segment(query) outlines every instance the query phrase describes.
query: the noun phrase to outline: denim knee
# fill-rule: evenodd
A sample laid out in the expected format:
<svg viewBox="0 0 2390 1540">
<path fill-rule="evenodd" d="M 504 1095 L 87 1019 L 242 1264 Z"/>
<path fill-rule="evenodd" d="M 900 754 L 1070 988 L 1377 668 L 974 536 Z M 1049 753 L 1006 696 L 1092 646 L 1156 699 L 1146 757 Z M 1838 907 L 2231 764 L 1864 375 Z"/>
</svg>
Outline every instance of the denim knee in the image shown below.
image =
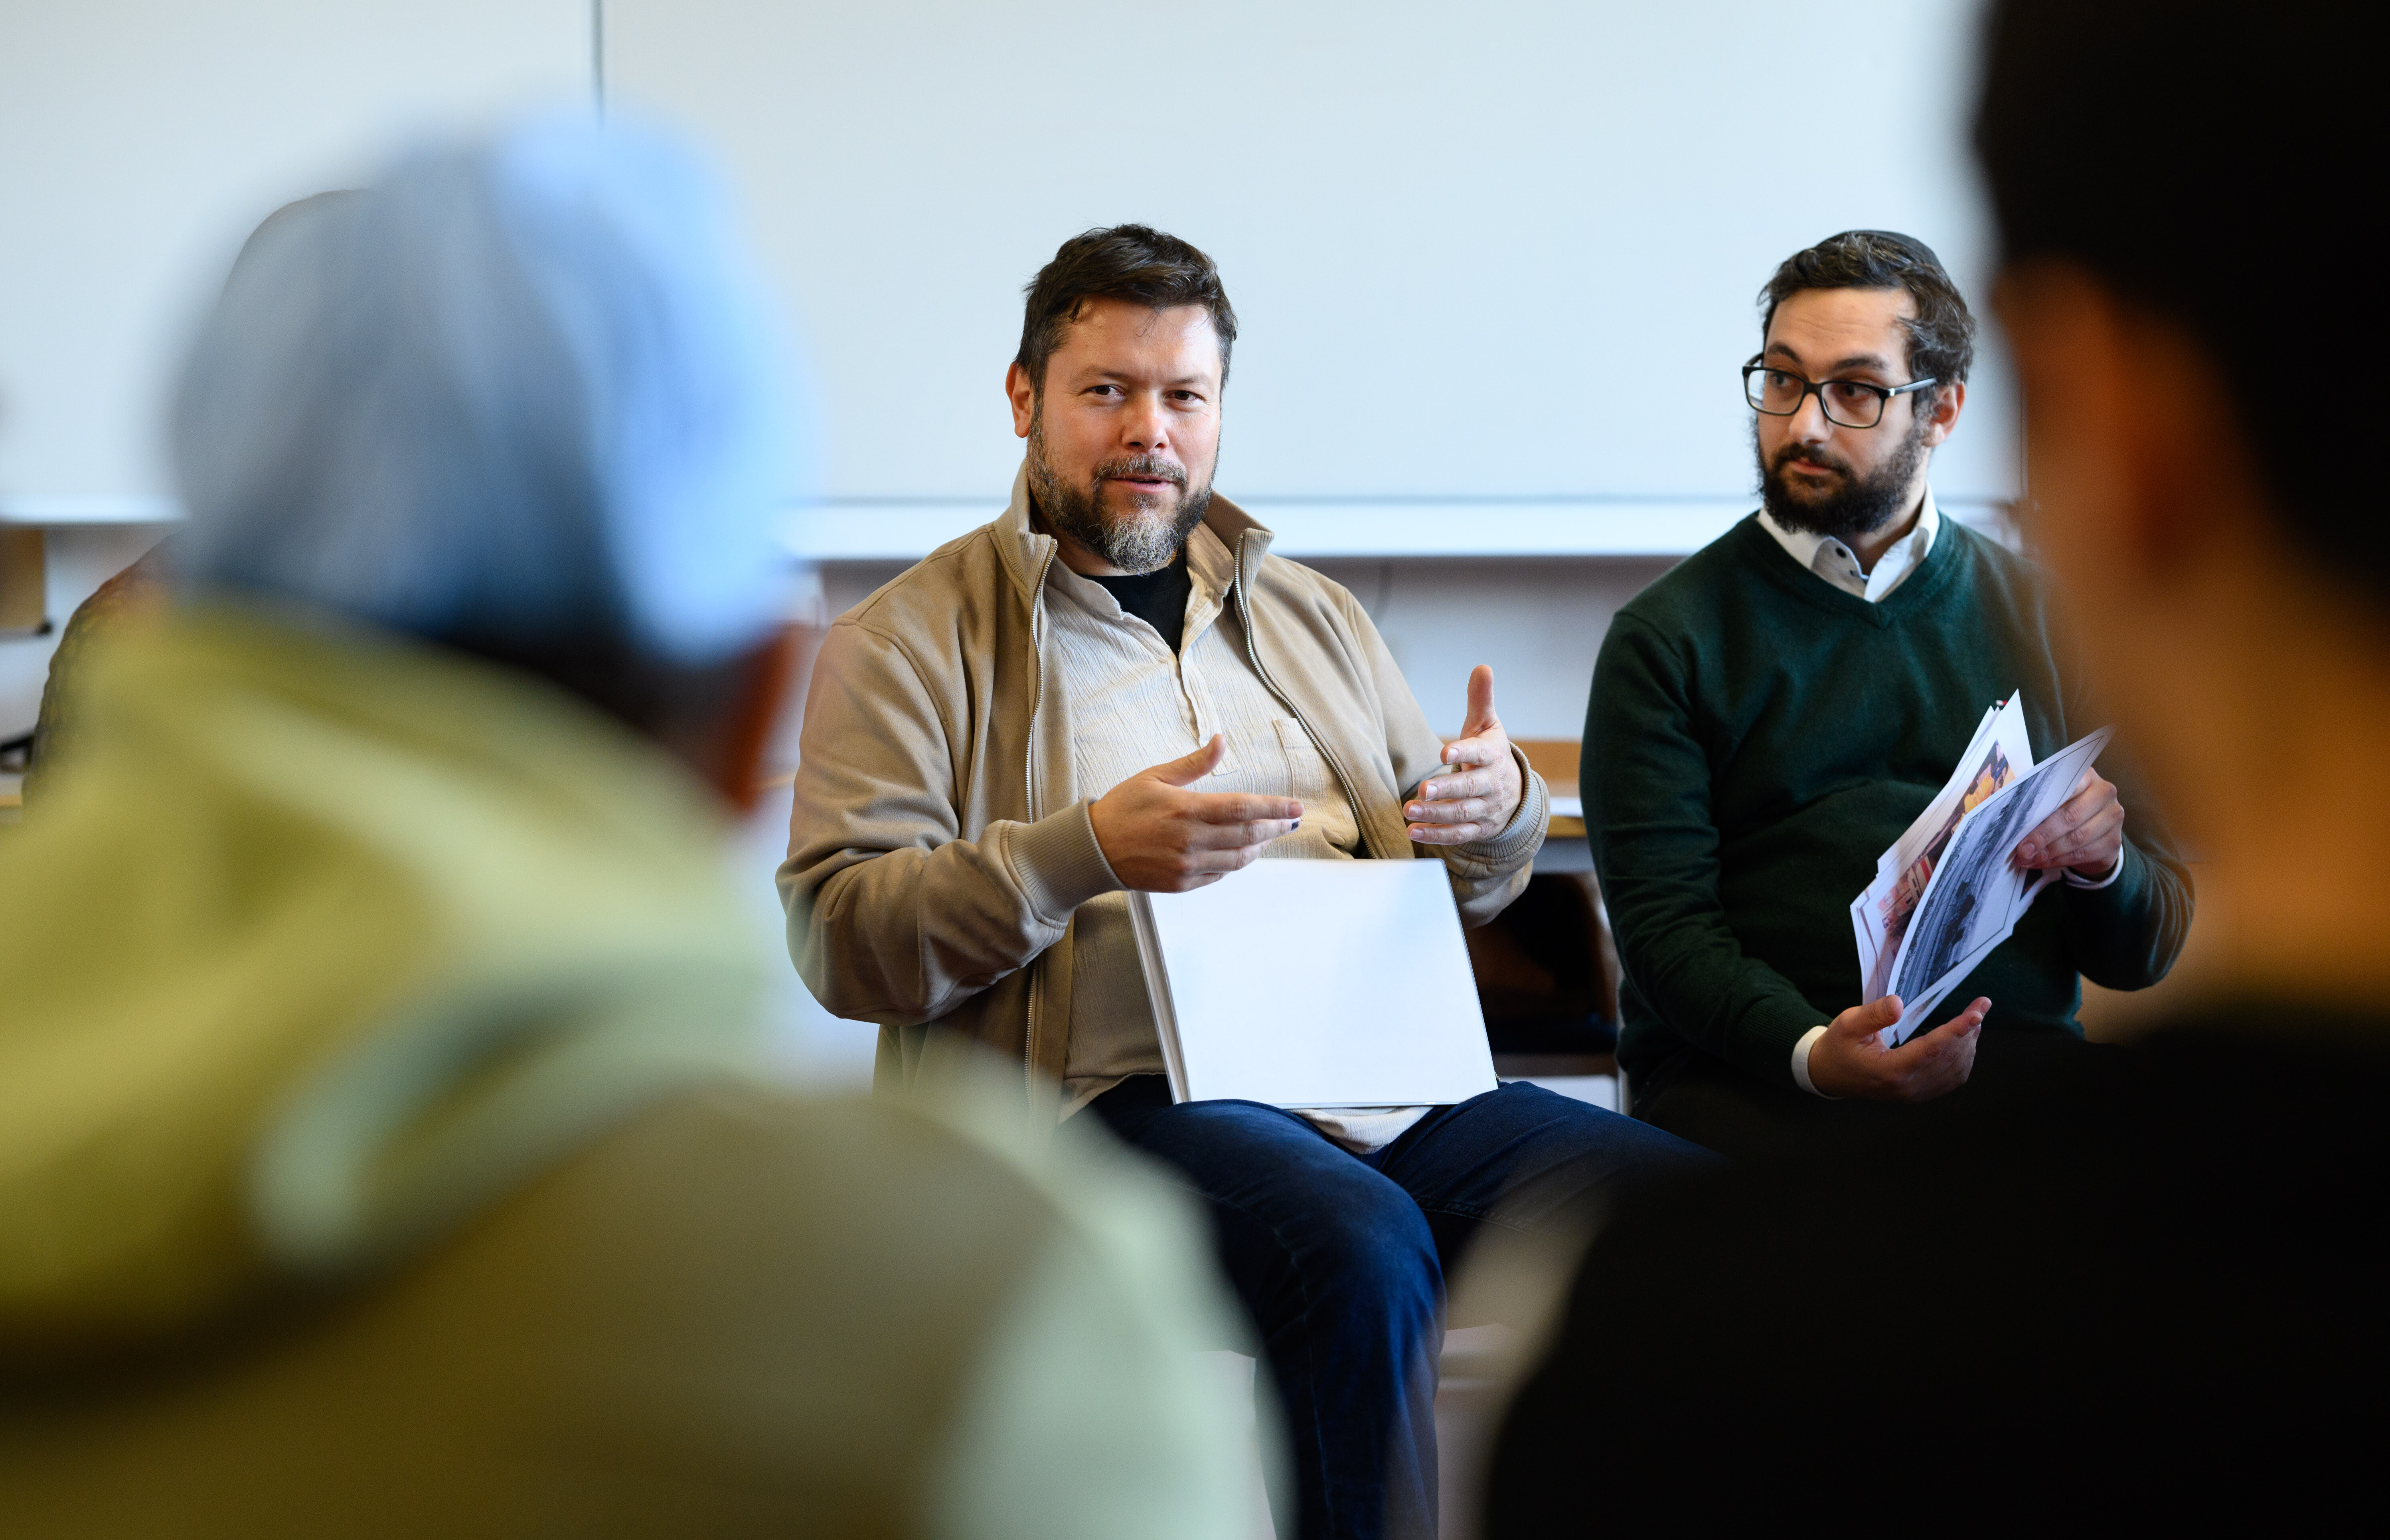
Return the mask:
<svg viewBox="0 0 2390 1540">
<path fill-rule="evenodd" d="M 1313 1269 L 1326 1276 L 1347 1308 L 1381 1299 L 1393 1314 L 1405 1314 L 1405 1307 L 1433 1311 L 1440 1305 L 1442 1279 L 1436 1247 L 1427 1219 L 1410 1195 L 1391 1180 L 1356 1163 L 1348 1178 L 1326 1184 L 1317 1195 L 1319 1208 L 1306 1251 Z"/>
</svg>

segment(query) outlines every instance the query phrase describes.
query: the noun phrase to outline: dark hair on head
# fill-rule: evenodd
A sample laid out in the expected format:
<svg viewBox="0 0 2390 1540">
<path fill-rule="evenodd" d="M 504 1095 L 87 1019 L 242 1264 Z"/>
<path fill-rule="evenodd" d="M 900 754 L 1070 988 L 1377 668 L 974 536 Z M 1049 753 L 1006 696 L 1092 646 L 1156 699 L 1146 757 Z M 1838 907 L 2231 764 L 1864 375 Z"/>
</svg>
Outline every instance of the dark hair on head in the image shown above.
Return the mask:
<svg viewBox="0 0 2390 1540">
<path fill-rule="evenodd" d="M 1190 243 L 1144 225 L 1132 224 L 1089 230 L 1064 242 L 1026 288 L 1026 302 L 1022 340 L 1015 360 L 1030 377 L 1034 389 L 1042 392 L 1046 365 L 1087 301 L 1115 298 L 1157 310 L 1201 304 L 1208 311 L 1219 342 L 1224 386 L 1238 324 L 1212 259 Z"/>
<path fill-rule="evenodd" d="M 2352 309 L 2381 265 L 2378 197 L 2366 192 L 2384 160 L 2384 135 L 2371 9 L 2341 0 L 2274 0 L 2264 7 L 2206 0 L 2004 0 L 1986 13 L 1985 73 L 1973 132 L 2008 263 L 2051 258 L 2080 265 L 2122 299 L 2179 326 L 2217 365 L 2258 474 L 2285 520 L 2285 534 L 2337 571 L 2390 582 L 2390 525 L 2378 515 L 2381 415 L 2360 403 L 2350 412 L 2341 387 L 2302 378 L 2365 346 Z"/>
<path fill-rule="evenodd" d="M 1763 342 L 1779 305 L 1793 294 L 1806 290 L 1850 289 L 1877 290 L 1906 289 L 1912 298 L 1915 314 L 1901 322 L 1907 340 L 1907 364 L 1913 379 L 1932 378 L 1941 382 L 1964 382 L 1972 366 L 1976 323 L 1958 289 L 1932 250 L 1913 237 L 1889 231 L 1855 230 L 1839 233 L 1783 261 L 1759 295 Z M 1915 411 L 1921 418 L 1932 408 L 1940 390 L 1919 391 Z"/>
</svg>

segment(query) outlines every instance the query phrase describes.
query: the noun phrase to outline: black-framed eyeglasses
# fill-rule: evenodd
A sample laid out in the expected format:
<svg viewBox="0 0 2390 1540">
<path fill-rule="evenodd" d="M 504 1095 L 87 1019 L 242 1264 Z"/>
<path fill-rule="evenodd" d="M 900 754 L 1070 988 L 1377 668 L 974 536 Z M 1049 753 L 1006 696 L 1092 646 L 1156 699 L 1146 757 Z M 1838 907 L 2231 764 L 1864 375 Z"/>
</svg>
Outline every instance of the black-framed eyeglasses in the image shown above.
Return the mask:
<svg viewBox="0 0 2390 1540">
<path fill-rule="evenodd" d="M 1816 393 L 1828 422 L 1849 429 L 1870 429 L 1880 423 L 1887 402 L 1893 397 L 1929 388 L 1938 383 L 1934 378 L 1918 379 L 1897 387 L 1885 387 L 1856 380 L 1833 379 L 1814 382 L 1792 372 L 1764 365 L 1757 355 L 1741 368 L 1745 397 L 1752 407 L 1763 414 L 1790 417 L 1797 413 L 1806 396 Z"/>
</svg>

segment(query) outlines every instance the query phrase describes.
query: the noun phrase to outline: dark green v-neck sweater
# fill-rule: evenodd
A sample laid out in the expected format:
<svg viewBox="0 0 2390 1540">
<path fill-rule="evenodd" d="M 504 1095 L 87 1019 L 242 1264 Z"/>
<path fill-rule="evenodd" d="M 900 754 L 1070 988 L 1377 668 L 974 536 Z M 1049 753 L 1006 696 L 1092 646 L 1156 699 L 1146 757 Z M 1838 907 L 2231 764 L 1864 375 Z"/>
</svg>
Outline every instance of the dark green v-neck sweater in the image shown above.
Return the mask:
<svg viewBox="0 0 2390 1540">
<path fill-rule="evenodd" d="M 2033 751 L 2039 760 L 2096 727 L 2057 658 L 2037 575 L 2026 560 L 1947 518 L 1924 562 L 1885 599 L 1872 604 L 1831 586 L 1794 562 L 1754 516 L 1668 573 L 1619 612 L 1600 652 L 1589 702 L 1582 782 L 1591 848 L 1622 961 L 1620 1064 L 1654 1091 L 1693 1055 L 1710 1055 L 1777 1084 L 1792 1084 L 1791 1051 L 1802 1034 L 1859 1001 L 1861 982 L 1849 904 L 1872 879 L 1876 860 L 1941 789 L 1988 705 L 2021 688 Z M 2117 784 L 2127 817 L 2124 872 L 2098 892 L 2054 884 L 1950 999 L 1992 998 L 1986 1030 L 2079 1033 L 2079 975 L 2114 989 L 2142 988 L 2164 977 L 2179 949 L 2192 911 L 2189 875 L 2112 750 L 2099 768 Z"/>
</svg>

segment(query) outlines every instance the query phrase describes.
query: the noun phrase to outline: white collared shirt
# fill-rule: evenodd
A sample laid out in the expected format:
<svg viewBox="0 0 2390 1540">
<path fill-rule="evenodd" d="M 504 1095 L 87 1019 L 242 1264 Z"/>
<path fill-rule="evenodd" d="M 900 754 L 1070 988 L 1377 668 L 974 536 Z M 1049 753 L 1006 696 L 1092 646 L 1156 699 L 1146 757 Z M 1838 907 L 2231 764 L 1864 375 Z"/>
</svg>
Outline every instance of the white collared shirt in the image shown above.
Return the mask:
<svg viewBox="0 0 2390 1540">
<path fill-rule="evenodd" d="M 1912 529 L 1883 552 L 1871 571 L 1862 571 L 1856 553 L 1838 537 L 1787 529 L 1764 509 L 1758 517 L 1763 527 L 1797 563 L 1829 584 L 1870 603 L 1880 602 L 1901 584 L 1926 558 L 1939 532 L 1940 517 L 1930 485 L 1924 492 Z"/>
<path fill-rule="evenodd" d="M 1760 523 L 1796 563 L 1824 582 L 1870 603 L 1882 602 L 1923 563 L 1937 537 L 1941 520 L 1930 485 L 1924 492 L 1912 530 L 1888 547 L 1870 571 L 1861 571 L 1856 553 L 1840 539 L 1809 532 L 1790 531 L 1763 509 L 1758 516 Z M 1793 1046 L 1791 1068 L 1795 1081 L 1805 1091 L 1822 1096 L 1810 1078 L 1808 1065 L 1812 1049 L 1828 1028 L 1823 1023 L 1807 1031 Z M 2062 876 L 2069 886 L 2093 891 L 2112 885 L 2122 873 L 2123 851 L 2104 877 L 2092 880 L 2069 868 Z"/>
</svg>

